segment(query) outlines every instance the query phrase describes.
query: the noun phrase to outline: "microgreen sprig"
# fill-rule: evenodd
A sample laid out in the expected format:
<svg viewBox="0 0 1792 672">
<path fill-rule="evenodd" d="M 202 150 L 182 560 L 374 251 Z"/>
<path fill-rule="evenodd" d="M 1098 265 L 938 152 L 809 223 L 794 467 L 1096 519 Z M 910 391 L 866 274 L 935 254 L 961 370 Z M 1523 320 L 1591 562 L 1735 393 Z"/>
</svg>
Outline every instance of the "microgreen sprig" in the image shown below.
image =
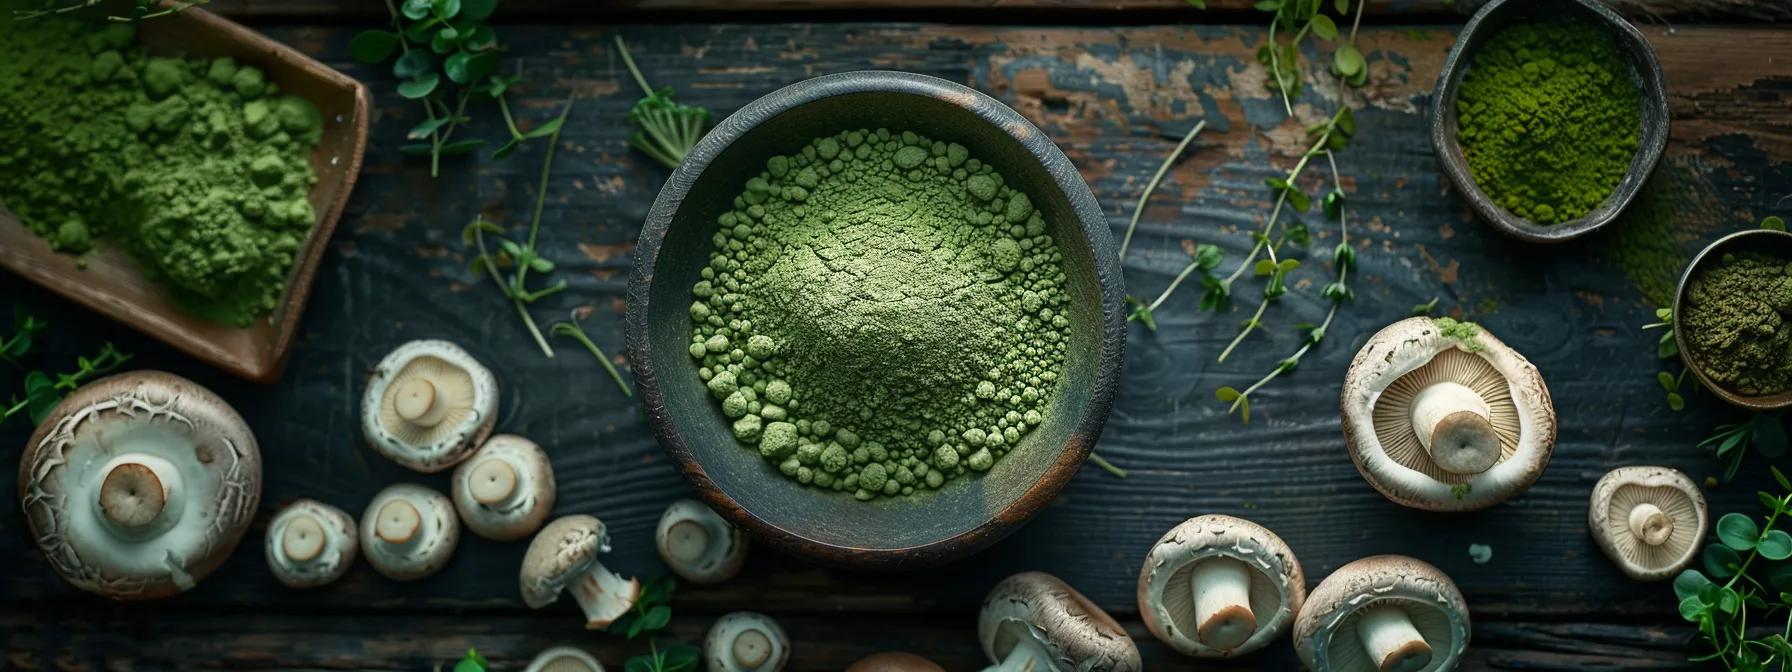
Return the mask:
<svg viewBox="0 0 1792 672">
<path fill-rule="evenodd" d="M 633 657 L 625 661 L 624 672 L 677 672 L 696 667 L 700 654 L 696 647 L 676 643 L 661 650 L 653 636 L 665 628 L 669 622 L 672 614 L 669 602 L 677 585 L 675 580 L 667 576 L 660 576 L 649 580 L 644 584 L 639 598 L 631 611 L 611 624 L 607 631 L 613 634 L 622 634 L 631 640 L 644 635 L 649 638 L 650 653 Z"/>
<path fill-rule="evenodd" d="M 1717 539 L 1703 550 L 1699 569 L 1686 569 L 1672 582 L 1682 618 L 1698 626 L 1691 662 L 1718 662 L 1727 670 L 1764 670 L 1774 663 L 1783 670 L 1792 659 L 1792 591 L 1792 539 L 1792 535 L 1776 526 L 1792 507 L 1792 483 L 1776 466 L 1769 469 L 1784 494 L 1757 493 L 1758 502 L 1769 512 L 1758 522 L 1750 516 L 1733 512 L 1720 517 L 1713 528 Z M 1750 609 L 1757 625 L 1767 624 L 1779 631 L 1757 639 L 1750 636 Z"/>
<path fill-rule="evenodd" d="M 36 345 L 35 336 L 48 327 L 48 323 L 27 312 L 22 306 L 15 305 L 11 335 L 0 334 L 0 360 L 17 367 L 22 366 L 20 359 L 30 353 Z"/>
<path fill-rule="evenodd" d="M 625 65 L 645 95 L 629 110 L 628 117 L 637 129 L 628 139 L 629 144 L 668 168 L 676 169 L 704 134 L 711 114 L 707 109 L 676 102 L 672 87 L 652 88 L 635 63 L 625 43 L 620 36 L 615 36 L 615 42 Z"/>
<path fill-rule="evenodd" d="M 1123 238 L 1118 254 L 1121 259 L 1125 259 L 1132 239 L 1148 200 L 1174 163 L 1204 128 L 1206 124 L 1206 120 L 1201 120 L 1188 132 L 1165 159 L 1141 193 Z"/>
<path fill-rule="evenodd" d="M 451 672 L 487 672 L 489 664 L 486 658 L 475 649 L 469 648 L 465 656 L 455 663 Z"/>
<path fill-rule="evenodd" d="M 521 243 L 501 237 L 503 230 L 480 216 L 462 230 L 463 243 L 476 247 L 478 253 L 471 263 L 471 272 L 487 274 L 512 303 L 519 317 L 545 356 L 552 358 L 554 353 L 528 309 L 530 304 L 564 290 L 567 286 L 565 279 L 538 290 L 530 290 L 527 285 L 528 273 L 532 270 L 545 274 L 555 270 L 555 264 L 539 254 L 536 244 L 560 131 L 573 108 L 574 100 L 569 97 L 559 116 L 552 125 L 554 130 L 549 137 L 536 194 L 534 209 L 527 238 Z M 486 234 L 492 234 L 497 241 L 500 252 L 495 255 L 486 243 Z M 499 272 L 501 268 L 510 270 L 508 277 Z"/>
<path fill-rule="evenodd" d="M 552 334 L 571 338 L 583 345 L 597 360 L 626 397 L 633 397 L 633 390 L 623 379 L 621 375 L 610 359 L 603 351 L 581 328 L 579 310 L 574 310 L 568 320 L 554 323 L 549 329 Z"/>
<path fill-rule="evenodd" d="M 163 9 L 155 9 L 160 0 L 135 0 L 128 14 L 124 16 L 110 15 L 106 17 L 108 21 L 130 23 L 173 15 L 192 7 L 209 4 L 210 0 L 190 0 L 173 4 Z M 107 0 L 83 0 L 74 3 L 51 6 L 43 9 L 29 10 L 13 10 L 15 20 L 27 20 L 50 15 L 79 11 L 103 4 Z"/>
<path fill-rule="evenodd" d="M 57 373 L 52 380 L 51 374 L 35 370 L 28 372 L 24 380 L 24 397 L 12 397 L 4 408 L 0 408 L 0 424 L 20 413 L 27 413 L 33 425 L 40 424 L 67 394 L 92 379 L 113 371 L 130 359 L 130 355 L 120 352 L 109 342 L 103 345 L 99 353 L 92 358 L 82 357 L 77 358 L 77 370 L 71 373 Z"/>
<path fill-rule="evenodd" d="M 1727 460 L 1723 475 L 1723 481 L 1730 481 L 1738 471 L 1742 460 L 1751 447 L 1768 460 L 1778 460 L 1786 455 L 1788 442 L 1787 433 L 1777 413 L 1756 413 L 1741 422 L 1717 426 L 1714 434 L 1696 445 L 1701 448 L 1711 447 L 1719 460 Z"/>
</svg>

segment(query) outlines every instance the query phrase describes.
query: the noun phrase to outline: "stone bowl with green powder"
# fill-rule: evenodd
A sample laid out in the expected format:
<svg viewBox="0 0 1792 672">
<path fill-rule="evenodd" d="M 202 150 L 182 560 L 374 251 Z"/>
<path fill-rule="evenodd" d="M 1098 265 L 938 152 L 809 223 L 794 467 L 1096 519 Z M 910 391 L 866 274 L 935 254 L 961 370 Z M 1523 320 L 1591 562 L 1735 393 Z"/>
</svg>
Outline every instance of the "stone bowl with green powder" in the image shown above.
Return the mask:
<svg viewBox="0 0 1792 672">
<path fill-rule="evenodd" d="M 1673 302 L 1673 332 L 1684 363 L 1707 388 L 1725 402 L 1758 412 L 1792 407 L 1792 234 L 1774 229 L 1753 229 L 1730 234 L 1710 244 L 1693 259 L 1682 276 Z"/>
<path fill-rule="evenodd" d="M 1077 471 L 1106 422 L 1124 351 L 1123 287 L 1108 223 L 1078 171 L 1044 134 L 1007 106 L 972 89 L 931 77 L 895 72 L 855 72 L 820 77 L 768 94 L 717 125 L 669 180 L 647 217 L 631 279 L 627 320 L 628 353 L 654 433 L 714 509 L 784 550 L 839 564 L 890 568 L 944 562 L 991 544 L 1040 511 Z"/>
<path fill-rule="evenodd" d="M 1481 218 L 1502 232 L 1530 242 L 1559 242 L 1578 237 L 1613 221 L 1640 192 L 1666 148 L 1669 120 L 1662 70 L 1648 42 L 1636 28 L 1598 0 L 1492 0 L 1469 20 L 1449 53 L 1432 99 L 1431 138 L 1434 152 L 1449 181 Z"/>
<path fill-rule="evenodd" d="M 268 383 L 278 378 L 308 296 L 312 277 L 359 171 L 371 105 L 365 86 L 282 44 L 197 8 L 131 25 L 102 19 L 116 9 L 103 5 L 90 12 L 22 20 L 0 14 L 0 42 L 10 47 L 0 65 L 0 177 L 0 265 L 238 376 Z"/>
</svg>

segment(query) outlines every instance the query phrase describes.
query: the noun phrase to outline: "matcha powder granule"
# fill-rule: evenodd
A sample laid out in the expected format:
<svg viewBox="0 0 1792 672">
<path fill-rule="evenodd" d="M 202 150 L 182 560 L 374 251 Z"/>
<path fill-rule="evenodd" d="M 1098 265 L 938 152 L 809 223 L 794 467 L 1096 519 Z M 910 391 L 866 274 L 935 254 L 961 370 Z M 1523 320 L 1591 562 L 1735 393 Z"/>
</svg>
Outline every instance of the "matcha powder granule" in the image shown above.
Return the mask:
<svg viewBox="0 0 1792 672">
<path fill-rule="evenodd" d="M 1640 93 L 1620 58 L 1612 38 L 1593 26 L 1566 22 L 1536 22 L 1515 24 L 1500 31 L 1479 50 L 1461 84 L 1457 104 L 1459 138 L 1473 177 L 1481 190 L 1509 212 L 1545 225 L 1566 222 L 1587 214 L 1607 198 L 1623 178 L 1640 143 Z"/>
<path fill-rule="evenodd" d="M 0 16 L 0 43 L 8 46 L 0 62 L 0 182 L 0 201 L 57 251 L 85 253 L 97 238 L 112 238 L 137 258 L 148 276 L 164 284 L 189 310 L 214 321 L 245 326 L 277 306 L 296 252 L 316 221 L 306 193 L 315 178 L 306 158 L 322 132 L 320 111 L 304 99 L 279 93 L 261 70 L 226 59 L 207 60 L 151 57 L 135 45 L 134 27 L 123 23 L 96 24 L 63 17 L 16 21 Z"/>
<path fill-rule="evenodd" d="M 1061 254 L 1027 195 L 1004 184 L 1002 177 L 959 146 L 883 129 L 846 132 L 816 140 L 794 155 L 772 158 L 720 219 L 709 264 L 693 289 L 691 354 L 738 438 L 792 479 L 868 499 L 933 489 L 970 471 L 986 471 L 1044 419 L 1065 360 L 1069 321 Z"/>
</svg>

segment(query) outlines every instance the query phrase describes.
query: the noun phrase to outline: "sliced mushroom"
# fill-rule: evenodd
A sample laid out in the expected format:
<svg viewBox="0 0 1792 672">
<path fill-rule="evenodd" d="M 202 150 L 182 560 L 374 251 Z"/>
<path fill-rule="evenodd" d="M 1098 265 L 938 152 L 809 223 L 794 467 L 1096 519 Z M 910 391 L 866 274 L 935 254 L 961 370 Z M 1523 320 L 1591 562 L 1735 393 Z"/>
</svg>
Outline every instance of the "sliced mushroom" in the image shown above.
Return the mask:
<svg viewBox="0 0 1792 672">
<path fill-rule="evenodd" d="M 661 558 L 679 576 L 694 583 L 713 584 L 729 580 L 739 572 L 746 556 L 747 540 L 743 532 L 702 504 L 693 500 L 681 499 L 672 503 L 661 516 L 656 532 L 656 544 Z"/>
<path fill-rule="evenodd" d="M 920 656 L 903 652 L 884 652 L 871 655 L 856 662 L 847 668 L 846 672 L 946 672 L 937 664 Z"/>
<path fill-rule="evenodd" d="M 1639 581 L 1656 581 L 1674 576 L 1692 562 L 1708 530 L 1708 512 L 1705 498 L 1695 483 L 1683 473 L 1667 467 L 1631 466 L 1614 469 L 1599 480 L 1592 491 L 1589 515 L 1589 528 L 1600 548 L 1628 576 Z"/>
<path fill-rule="evenodd" d="M 1300 564 L 1286 543 L 1272 532 L 1250 521 L 1223 515 L 1206 515 L 1189 519 L 1166 533 L 1150 550 L 1138 579 L 1137 596 L 1140 613 L 1149 630 L 1159 639 L 1185 655 L 1204 657 L 1226 657 L 1256 651 L 1285 633 L 1306 597 L 1304 577 Z"/>
<path fill-rule="evenodd" d="M 790 642 L 782 627 L 771 618 L 760 613 L 743 611 L 726 614 L 716 621 L 707 633 L 704 644 L 704 655 L 708 672 L 776 672 L 784 667 L 790 655 Z"/>
<path fill-rule="evenodd" d="M 1322 581 L 1309 595 L 1294 624 L 1296 652 L 1307 667 L 1316 672 L 1433 672 L 1453 670 L 1467 645 L 1470 632 L 1468 607 L 1453 582 L 1438 569 L 1417 559 L 1385 554 L 1349 562 Z"/>
<path fill-rule="evenodd" d="M 245 422 L 224 400 L 192 381 L 160 371 L 137 371 L 101 379 L 75 390 L 60 402 L 33 434 L 20 462 L 19 491 L 25 515 L 36 543 L 58 574 L 80 589 L 121 600 L 152 599 L 187 591 L 217 568 L 239 543 L 257 509 L 261 488 L 261 465 L 257 442 Z"/>
<path fill-rule="evenodd" d="M 557 600 L 561 592 L 569 588 L 585 616 L 587 629 L 603 629 L 632 609 L 640 595 L 640 583 L 632 578 L 625 579 L 607 569 L 599 560 L 599 554 L 609 551 L 609 542 L 604 524 L 597 518 L 587 515 L 571 515 L 556 519 L 536 534 L 527 551 L 519 575 L 520 590 L 525 604 L 533 609 L 540 609 Z"/>
<path fill-rule="evenodd" d="M 292 502 L 275 514 L 268 526 L 265 539 L 265 553 L 270 570 L 278 581 L 291 588 L 312 588 L 332 583 L 343 575 L 354 562 L 358 549 L 356 525 L 352 517 L 340 509 L 314 500 L 300 499 Z"/>
<path fill-rule="evenodd" d="M 407 343 L 388 354 L 373 371 L 364 394 L 362 408 L 364 437 L 375 450 L 391 460 L 421 473 L 435 473 L 452 467 L 466 459 L 491 432 L 497 416 L 498 385 L 491 372 L 460 347 L 443 340 L 420 340 Z"/>
<path fill-rule="evenodd" d="M 605 672 L 602 664 L 584 650 L 569 646 L 559 646 L 544 650 L 534 657 L 526 668 L 524 672 Z"/>
<path fill-rule="evenodd" d="M 995 665 L 985 669 L 989 672 L 1006 672 L 1074 670 L 1081 672 L 1135 672 L 1142 669 L 1139 651 L 1122 626 L 1093 602 L 1054 576 L 1038 572 L 1022 572 L 999 582 L 986 598 L 979 615 L 979 637 L 984 653 Z"/>
<path fill-rule="evenodd" d="M 454 472 L 451 493 L 456 508 L 467 527 L 480 537 L 500 541 L 517 540 L 528 536 L 540 528 L 553 507 L 556 496 L 554 475 L 548 457 L 536 443 L 518 436 L 504 434 L 491 437 L 472 457 L 458 466 Z"/>
<path fill-rule="evenodd" d="M 459 523 L 452 504 L 446 496 L 424 486 L 409 484 L 394 484 L 379 492 L 365 510 L 360 526 L 361 547 L 368 561 L 382 575 L 397 581 L 409 581 L 427 577 L 441 570 L 450 559 L 457 545 L 459 534 Z"/>
<path fill-rule="evenodd" d="M 1342 425 L 1351 456 L 1366 480 L 1390 500 L 1408 507 L 1441 511 L 1473 510 L 1492 506 L 1528 488 L 1543 472 L 1555 444 L 1557 425 L 1551 397 L 1538 370 L 1522 356 L 1476 325 L 1447 318 L 1414 317 L 1391 324 L 1370 338 L 1350 364 L 1341 392 Z"/>
</svg>

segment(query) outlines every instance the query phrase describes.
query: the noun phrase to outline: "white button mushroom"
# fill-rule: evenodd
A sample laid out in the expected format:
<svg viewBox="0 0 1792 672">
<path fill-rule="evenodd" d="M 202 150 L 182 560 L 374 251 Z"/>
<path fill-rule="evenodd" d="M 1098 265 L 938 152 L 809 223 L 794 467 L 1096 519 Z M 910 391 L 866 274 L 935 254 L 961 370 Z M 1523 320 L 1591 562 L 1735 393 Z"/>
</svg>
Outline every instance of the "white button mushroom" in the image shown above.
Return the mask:
<svg viewBox="0 0 1792 672">
<path fill-rule="evenodd" d="M 410 484 L 394 484 L 379 492 L 364 511 L 359 530 L 362 550 L 370 564 L 384 576 L 400 582 L 421 579 L 440 571 L 451 558 L 458 542 L 459 524 L 452 504 L 447 497 L 427 487 Z"/>
<path fill-rule="evenodd" d="M 491 432 L 497 416 L 498 385 L 491 372 L 460 347 L 442 340 L 420 340 L 407 343 L 388 354 L 372 372 L 362 402 L 363 433 L 374 450 L 398 463 L 421 473 L 435 473 L 454 466 L 467 458 Z"/>
<path fill-rule="evenodd" d="M 1633 466 L 1614 469 L 1599 480 L 1592 491 L 1589 514 L 1589 529 L 1601 549 L 1628 577 L 1643 581 L 1655 581 L 1675 576 L 1693 560 L 1708 530 L 1707 503 L 1697 485 L 1683 473 L 1667 467 Z"/>
<path fill-rule="evenodd" d="M 270 570 L 278 581 L 291 588 L 310 588 L 329 584 L 342 576 L 353 563 L 358 551 L 358 540 L 355 522 L 347 513 L 335 507 L 311 499 L 301 499 L 292 502 L 275 514 L 268 526 L 265 538 L 265 554 Z"/>
<path fill-rule="evenodd" d="M 557 600 L 561 592 L 570 589 L 585 616 L 587 629 L 603 629 L 632 609 L 640 595 L 640 583 L 632 578 L 625 579 L 606 568 L 599 560 L 599 555 L 610 550 L 604 524 L 597 518 L 587 515 L 571 515 L 554 520 L 537 533 L 527 551 L 519 573 L 520 590 L 525 604 L 533 609 L 540 609 Z"/>
<path fill-rule="evenodd" d="M 708 631 L 704 644 L 704 655 L 708 672 L 776 672 L 784 667 L 790 655 L 790 644 L 785 632 L 778 623 L 763 614 L 742 611 L 730 613 L 717 620 Z"/>
<path fill-rule="evenodd" d="M 165 372 L 136 371 L 102 379 L 76 390 L 58 404 L 34 433 L 21 458 L 19 483 L 22 506 L 36 543 L 56 571 L 77 588 L 118 599 L 152 599 L 189 590 L 222 563 L 240 541 L 256 511 L 262 484 L 258 444 L 243 419 L 222 399 L 194 382 Z"/>
<path fill-rule="evenodd" d="M 1447 576 L 1429 564 L 1408 557 L 1387 555 L 1362 558 L 1342 566 L 1313 589 L 1296 619 L 1294 629 L 1296 651 L 1307 668 L 1316 672 L 1440 672 L 1454 669 L 1469 641 L 1469 612 L 1461 594 Z"/>
<path fill-rule="evenodd" d="M 604 672 L 605 668 L 593 657 L 584 650 L 568 646 L 560 646 L 544 650 L 532 659 L 524 672 Z"/>
<path fill-rule="evenodd" d="M 925 658 L 905 652 L 885 652 L 875 654 L 859 660 L 847 668 L 846 672 L 946 672 L 939 665 Z"/>
<path fill-rule="evenodd" d="M 1342 388 L 1341 409 L 1345 437 L 1353 460 L 1367 481 L 1390 500 L 1408 507 L 1441 511 L 1473 510 L 1492 506 L 1529 487 L 1543 473 L 1555 443 L 1557 426 L 1554 407 L 1541 375 L 1531 363 L 1479 326 L 1446 318 L 1414 317 L 1391 324 L 1371 337 L 1351 363 Z"/>
<path fill-rule="evenodd" d="M 1304 573 L 1287 543 L 1268 530 L 1250 521 L 1223 515 L 1207 515 L 1189 519 L 1169 531 L 1151 548 L 1140 573 L 1137 590 L 1138 605 L 1145 624 L 1156 637 L 1184 655 L 1203 657 L 1235 656 L 1261 648 L 1285 633 L 1305 598 Z"/>
<path fill-rule="evenodd" d="M 663 514 L 656 530 L 656 545 L 662 559 L 679 576 L 694 583 L 713 584 L 729 580 L 739 572 L 746 556 L 747 541 L 742 531 L 702 504 L 693 500 L 681 499 L 672 503 Z"/>
<path fill-rule="evenodd" d="M 451 494 L 456 508 L 467 527 L 480 537 L 500 541 L 517 540 L 528 536 L 540 528 L 553 507 L 556 496 L 554 475 L 548 457 L 536 443 L 515 435 L 497 435 L 492 437 L 469 459 L 458 466 L 453 475 Z"/>
<path fill-rule="evenodd" d="M 1011 576 L 996 585 L 986 598 L 979 615 L 979 639 L 985 655 L 995 664 L 985 672 L 1067 672 L 1135 672 L 1142 669 L 1139 651 L 1123 627 L 1097 605 L 1054 576 L 1038 572 L 1025 572 Z"/>
</svg>

